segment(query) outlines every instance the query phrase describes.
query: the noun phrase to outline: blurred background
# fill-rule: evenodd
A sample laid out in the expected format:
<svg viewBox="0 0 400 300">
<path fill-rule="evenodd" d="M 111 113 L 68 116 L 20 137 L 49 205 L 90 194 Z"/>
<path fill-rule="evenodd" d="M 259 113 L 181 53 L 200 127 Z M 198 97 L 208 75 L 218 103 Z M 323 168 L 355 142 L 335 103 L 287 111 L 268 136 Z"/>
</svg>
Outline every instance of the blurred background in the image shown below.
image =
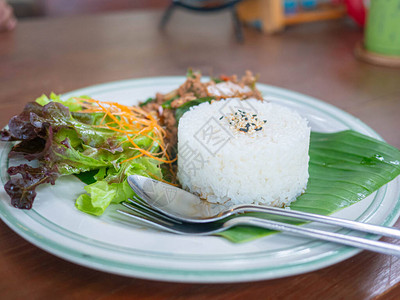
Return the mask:
<svg viewBox="0 0 400 300">
<path fill-rule="evenodd" d="M 38 18 L 101 14 L 113 12 L 137 12 L 154 11 L 163 12 L 160 18 L 154 21 L 161 29 L 165 29 L 177 9 L 186 11 L 206 13 L 223 11 L 227 14 L 221 17 L 228 23 L 231 18 L 234 36 L 239 43 L 244 42 L 243 27 L 251 28 L 259 32 L 267 34 L 280 33 L 291 27 L 317 22 L 342 19 L 349 22 L 348 26 L 352 26 L 361 30 L 366 28 L 364 44 L 355 51 L 357 56 L 368 62 L 390 66 L 399 66 L 400 46 L 400 0 L 250 0 L 97 0 L 0 0 L 0 31 L 4 30 L 4 17 L 5 13 L 1 13 L 4 3 L 8 3 L 17 19 L 21 21 Z M 390 58 L 373 56 L 374 54 L 394 56 Z M 15 28 L 14 24 L 8 24 L 8 28 Z M 369 27 L 367 21 L 368 12 L 369 16 Z M 210 22 L 204 18 L 205 22 Z"/>
<path fill-rule="evenodd" d="M 230 11 L 233 22 L 234 32 L 238 42 L 244 42 L 242 26 L 246 25 L 265 33 L 279 33 L 289 26 L 305 23 L 350 17 L 353 23 L 362 28 L 365 24 L 366 16 L 371 0 L 111 0 L 0 0 L 7 3 L 12 7 L 15 16 L 18 20 L 33 18 L 53 17 L 96 14 L 111 12 L 128 12 L 144 10 L 164 10 L 159 26 L 164 29 L 177 7 L 196 12 L 210 12 L 226 10 Z"/>
<path fill-rule="evenodd" d="M 241 0 L 183 0 L 179 1 L 167 0 L 7 0 L 17 18 L 48 17 L 83 14 L 89 14 L 116 11 L 147 9 L 160 9 L 169 7 L 172 4 L 179 4 L 191 7 L 207 9 L 228 6 L 236 3 L 240 19 L 266 31 L 276 31 L 281 26 L 285 24 L 292 24 L 313 21 L 339 18 L 345 16 L 348 12 L 357 23 L 362 26 L 365 19 L 365 6 L 368 6 L 369 1 L 361 0 Z M 264 22 L 272 22 L 267 19 L 267 15 L 273 18 L 275 22 L 279 22 L 283 23 L 279 25 L 265 25 Z M 264 12 L 267 8 L 268 12 Z"/>
<path fill-rule="evenodd" d="M 147 9 L 166 8 L 171 1 L 167 0 L 8 0 L 7 2 L 13 7 L 15 14 L 18 18 L 53 16 L 57 16 L 81 14 L 87 14 L 103 12 L 139 9 Z"/>
</svg>

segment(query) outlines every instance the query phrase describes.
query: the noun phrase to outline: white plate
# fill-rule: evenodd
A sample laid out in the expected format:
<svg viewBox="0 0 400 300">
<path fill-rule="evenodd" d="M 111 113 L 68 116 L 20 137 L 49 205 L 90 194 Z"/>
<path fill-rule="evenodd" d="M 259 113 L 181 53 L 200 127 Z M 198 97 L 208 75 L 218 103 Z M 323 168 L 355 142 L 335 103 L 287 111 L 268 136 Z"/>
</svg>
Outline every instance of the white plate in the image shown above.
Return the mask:
<svg viewBox="0 0 400 300">
<path fill-rule="evenodd" d="M 99 218 L 85 214 L 75 209 L 74 200 L 82 191 L 83 184 L 74 177 L 70 176 L 58 180 L 54 186 L 47 185 L 38 189 L 38 194 L 32 210 L 19 210 L 12 207 L 8 196 L 2 187 L 0 193 L 0 214 L 3 221 L 18 234 L 35 245 L 53 254 L 75 263 L 107 272 L 150 279 L 183 282 L 235 282 L 277 278 L 311 271 L 334 264 L 352 256 L 361 251 L 353 248 L 282 234 L 277 234 L 246 243 L 234 244 L 219 237 L 199 237 L 181 236 L 152 230 L 124 221 L 122 217 L 114 213 L 115 207 L 110 207 L 107 213 Z M 370 136 L 381 139 L 371 128 L 352 116 L 332 106 L 307 96 L 259 83 L 258 87 L 269 100 L 292 107 L 308 119 L 313 131 L 333 132 L 350 128 Z M 134 104 L 151 96 L 158 92 L 166 92 L 175 88 L 184 81 L 185 77 L 162 77 L 121 81 L 89 87 L 68 93 L 64 97 L 83 95 L 88 95 L 100 100 L 118 101 L 124 104 Z M 397 178 L 364 200 L 335 214 L 335 216 L 389 226 L 394 224 L 400 214 L 400 180 Z M 3 185 L 6 179 L 8 145 L 2 142 L 0 152 Z M 329 226 L 320 226 L 332 230 Z M 341 230 L 344 234 L 349 231 Z"/>
</svg>

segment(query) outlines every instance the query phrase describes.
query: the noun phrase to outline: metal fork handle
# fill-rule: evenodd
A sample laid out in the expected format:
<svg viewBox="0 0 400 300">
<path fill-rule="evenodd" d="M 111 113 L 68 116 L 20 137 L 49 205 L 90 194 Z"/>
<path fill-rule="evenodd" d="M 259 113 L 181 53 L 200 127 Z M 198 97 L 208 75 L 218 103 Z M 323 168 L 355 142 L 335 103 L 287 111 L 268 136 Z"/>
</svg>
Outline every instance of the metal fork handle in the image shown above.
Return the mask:
<svg viewBox="0 0 400 300">
<path fill-rule="evenodd" d="M 249 225 L 279 231 L 292 233 L 318 239 L 363 249 L 385 254 L 400 256 L 400 246 L 383 242 L 347 235 L 331 232 L 297 226 L 253 217 L 248 217 L 245 216 L 241 217 L 237 217 L 225 222 L 224 226 L 228 228 L 239 225 Z"/>
<path fill-rule="evenodd" d="M 314 214 L 305 212 L 269 207 L 264 207 L 249 205 L 240 205 L 235 208 L 235 211 L 246 212 L 259 212 L 288 217 L 292 217 L 300 219 L 322 223 L 342 227 L 373 234 L 395 238 L 400 239 L 400 230 L 396 228 L 386 227 L 344 219 L 321 215 Z"/>
</svg>

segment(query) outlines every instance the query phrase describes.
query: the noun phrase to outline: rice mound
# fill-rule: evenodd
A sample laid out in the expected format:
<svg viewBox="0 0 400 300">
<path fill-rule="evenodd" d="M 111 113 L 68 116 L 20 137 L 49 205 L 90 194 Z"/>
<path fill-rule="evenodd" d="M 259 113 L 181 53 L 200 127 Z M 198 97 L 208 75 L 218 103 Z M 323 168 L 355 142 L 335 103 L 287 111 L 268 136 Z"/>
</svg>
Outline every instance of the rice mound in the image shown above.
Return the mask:
<svg viewBox="0 0 400 300">
<path fill-rule="evenodd" d="M 262 204 L 279 207 L 285 207 L 295 200 L 305 190 L 309 176 L 308 172 L 310 131 L 307 121 L 296 112 L 279 105 L 252 99 L 244 100 L 228 99 L 209 103 L 204 103 L 194 107 L 183 115 L 179 121 L 178 132 L 178 178 L 183 188 L 212 203 L 223 203 L 230 201 L 235 204 Z M 250 112 L 260 120 L 266 120 L 262 130 L 256 131 L 251 134 L 235 130 L 229 123 L 228 117 L 235 112 L 240 113 L 240 111 Z M 238 111 L 237 106 L 243 107 Z"/>
</svg>

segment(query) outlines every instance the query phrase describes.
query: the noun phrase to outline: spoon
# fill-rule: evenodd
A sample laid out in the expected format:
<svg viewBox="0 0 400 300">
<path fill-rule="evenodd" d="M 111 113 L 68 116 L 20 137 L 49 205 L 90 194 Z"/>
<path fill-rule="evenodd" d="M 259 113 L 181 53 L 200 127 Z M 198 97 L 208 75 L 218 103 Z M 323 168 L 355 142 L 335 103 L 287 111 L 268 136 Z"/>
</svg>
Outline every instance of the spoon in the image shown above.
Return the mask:
<svg viewBox="0 0 400 300">
<path fill-rule="evenodd" d="M 236 214 L 248 212 L 260 212 L 287 217 L 291 217 L 333 225 L 385 236 L 400 238 L 400 230 L 395 228 L 380 226 L 327 216 L 320 215 L 298 211 L 260 205 L 246 204 L 233 205 L 228 203 L 224 205 L 220 204 L 213 204 L 201 199 L 197 196 L 184 190 L 166 183 L 149 178 L 137 175 L 132 175 L 127 178 L 128 183 L 136 194 L 152 208 L 170 217 L 184 222 L 195 223 L 207 223 L 217 221 Z"/>
</svg>

